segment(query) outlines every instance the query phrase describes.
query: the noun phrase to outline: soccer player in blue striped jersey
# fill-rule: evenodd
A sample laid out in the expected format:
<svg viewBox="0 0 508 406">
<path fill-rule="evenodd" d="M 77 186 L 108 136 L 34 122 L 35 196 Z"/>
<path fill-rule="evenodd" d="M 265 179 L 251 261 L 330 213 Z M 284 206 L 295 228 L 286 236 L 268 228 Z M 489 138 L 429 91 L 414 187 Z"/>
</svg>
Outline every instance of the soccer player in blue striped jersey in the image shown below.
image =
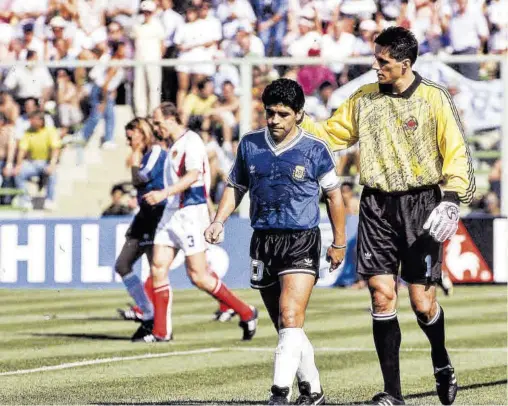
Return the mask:
<svg viewBox="0 0 508 406">
<path fill-rule="evenodd" d="M 229 176 L 228 183 L 214 220 L 205 232 L 205 237 L 209 243 L 220 243 L 225 222 L 238 205 L 246 191 L 250 192 L 250 206 L 251 224 L 254 230 L 250 246 L 251 266 L 251 287 L 259 289 L 265 305 L 279 335 L 279 341 L 275 352 L 274 377 L 269 404 L 288 404 L 295 375 L 297 376 L 300 394 L 296 404 L 322 404 L 325 400 L 314 358 L 313 348 L 303 329 L 306 308 L 314 285 L 319 275 L 319 266 L 321 239 L 318 225 L 320 221 L 319 196 L 320 188 L 325 193 L 334 239 L 327 252 L 333 270 L 338 267 L 345 255 L 345 212 L 333 155 L 325 143 L 299 128 L 296 124 L 303 116 L 304 94 L 299 84 L 289 79 L 280 79 L 271 83 L 265 90 L 262 97 L 266 113 L 267 127 L 244 135 L 239 145 L 236 160 Z"/>
<path fill-rule="evenodd" d="M 149 122 L 142 118 L 134 118 L 125 127 L 127 140 L 132 150 L 130 160 L 132 175 L 132 182 L 137 191 L 139 210 L 132 222 L 126 234 L 126 240 L 115 265 L 115 271 L 121 276 L 126 288 L 138 307 L 142 312 L 143 323 L 132 338 L 135 342 L 146 329 L 150 329 L 153 324 L 154 311 L 153 306 L 139 278 L 132 268 L 133 264 L 145 253 L 150 263 L 152 262 L 152 249 L 155 232 L 158 224 L 164 212 L 165 202 L 152 206 L 142 200 L 142 196 L 153 190 L 159 190 L 164 188 L 164 167 L 167 153 L 163 147 L 164 143 L 162 139 L 156 137 Z"/>
</svg>

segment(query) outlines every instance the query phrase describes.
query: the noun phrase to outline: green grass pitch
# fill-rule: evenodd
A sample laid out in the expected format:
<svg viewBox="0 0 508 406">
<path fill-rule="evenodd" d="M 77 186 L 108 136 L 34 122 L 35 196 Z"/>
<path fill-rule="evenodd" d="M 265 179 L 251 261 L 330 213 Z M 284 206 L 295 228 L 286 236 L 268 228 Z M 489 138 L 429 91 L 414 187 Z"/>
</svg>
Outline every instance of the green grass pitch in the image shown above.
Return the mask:
<svg viewBox="0 0 508 406">
<path fill-rule="evenodd" d="M 128 339 L 138 325 L 118 319 L 115 308 L 124 307 L 129 298 L 123 290 L 1 290 L 0 294 L 0 404 L 266 404 L 271 383 L 273 354 L 277 338 L 256 291 L 239 290 L 238 294 L 260 308 L 259 331 L 252 342 L 242 342 L 237 318 L 226 324 L 210 320 L 216 305 L 210 297 L 196 290 L 175 291 L 173 317 L 175 340 L 170 343 L 149 344 L 131 343 Z M 316 289 L 308 309 L 305 329 L 316 350 L 316 359 L 328 404 L 363 404 L 382 388 L 381 376 L 371 334 L 368 292 L 336 289 Z M 507 404 L 507 286 L 456 287 L 453 297 L 439 296 L 446 315 L 447 343 L 460 387 L 455 404 Z M 408 404 L 440 404 L 435 392 L 428 341 L 418 327 L 409 306 L 407 292 L 402 288 L 399 306 L 399 317 L 402 333 L 401 366 L 403 392 Z"/>
</svg>

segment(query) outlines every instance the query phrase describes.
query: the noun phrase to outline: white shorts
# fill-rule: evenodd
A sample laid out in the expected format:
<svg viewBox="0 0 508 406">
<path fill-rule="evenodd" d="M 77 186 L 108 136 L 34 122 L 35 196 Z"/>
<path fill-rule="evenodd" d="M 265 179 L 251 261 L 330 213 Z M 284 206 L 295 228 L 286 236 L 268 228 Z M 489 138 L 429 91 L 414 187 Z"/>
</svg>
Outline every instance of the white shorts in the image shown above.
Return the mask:
<svg viewBox="0 0 508 406">
<path fill-rule="evenodd" d="M 154 244 L 168 246 L 184 251 L 185 256 L 190 256 L 204 251 L 208 248 L 204 236 L 204 232 L 210 223 L 208 209 L 206 204 L 201 204 L 183 207 L 182 209 L 166 208 L 155 233 Z"/>
<path fill-rule="evenodd" d="M 212 56 L 210 52 L 206 49 L 202 47 L 198 47 L 193 49 L 189 51 L 180 53 L 177 59 L 181 64 L 176 65 L 175 70 L 179 72 L 191 74 L 199 74 L 209 76 L 213 76 L 216 72 L 216 66 L 213 64 L 202 63 L 196 64 L 184 64 L 184 62 L 191 61 L 203 61 L 212 60 Z"/>
</svg>

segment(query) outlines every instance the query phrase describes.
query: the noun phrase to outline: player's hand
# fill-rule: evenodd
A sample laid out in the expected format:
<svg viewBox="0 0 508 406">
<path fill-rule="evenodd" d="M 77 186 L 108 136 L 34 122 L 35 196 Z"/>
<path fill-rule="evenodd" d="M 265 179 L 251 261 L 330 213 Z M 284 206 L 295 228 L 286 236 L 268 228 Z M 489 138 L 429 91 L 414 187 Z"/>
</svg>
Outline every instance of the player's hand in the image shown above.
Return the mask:
<svg viewBox="0 0 508 406">
<path fill-rule="evenodd" d="M 148 194 L 143 195 L 143 199 L 149 204 L 153 206 L 161 202 L 167 198 L 167 192 L 164 190 L 156 190 L 158 191 L 153 191 L 146 193 Z"/>
<path fill-rule="evenodd" d="M 332 246 L 330 246 L 327 251 L 326 259 L 328 263 L 329 262 L 330 262 L 330 266 L 329 271 L 331 272 L 338 268 L 343 261 L 345 256 L 346 248 L 335 248 Z"/>
<path fill-rule="evenodd" d="M 224 241 L 224 227 L 222 223 L 218 222 L 212 222 L 208 228 L 205 231 L 204 235 L 207 242 L 213 244 L 218 244 Z"/>
<path fill-rule="evenodd" d="M 434 240 L 441 243 L 452 237 L 456 232 L 458 228 L 459 214 L 459 208 L 457 204 L 447 201 L 443 201 L 433 210 L 423 226 L 423 230 L 428 230 L 430 235 L 434 238 Z"/>
</svg>

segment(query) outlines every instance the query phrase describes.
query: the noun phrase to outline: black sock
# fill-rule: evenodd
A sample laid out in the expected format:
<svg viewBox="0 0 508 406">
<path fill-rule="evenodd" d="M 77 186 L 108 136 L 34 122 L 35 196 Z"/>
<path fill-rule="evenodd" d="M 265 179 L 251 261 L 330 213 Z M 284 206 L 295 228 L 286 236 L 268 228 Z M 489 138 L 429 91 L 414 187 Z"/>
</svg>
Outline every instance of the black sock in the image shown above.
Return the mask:
<svg viewBox="0 0 508 406">
<path fill-rule="evenodd" d="M 384 391 L 398 399 L 402 399 L 400 377 L 399 352 L 401 341 L 401 333 L 396 312 L 389 315 L 373 315 L 373 332 L 374 340 L 384 380 Z"/>
<path fill-rule="evenodd" d="M 436 314 L 433 320 L 426 324 L 419 319 L 417 319 L 420 327 L 428 338 L 431 345 L 431 355 L 434 368 L 442 368 L 450 364 L 450 361 L 445 346 L 444 311 L 438 303 L 438 314 Z"/>
</svg>

